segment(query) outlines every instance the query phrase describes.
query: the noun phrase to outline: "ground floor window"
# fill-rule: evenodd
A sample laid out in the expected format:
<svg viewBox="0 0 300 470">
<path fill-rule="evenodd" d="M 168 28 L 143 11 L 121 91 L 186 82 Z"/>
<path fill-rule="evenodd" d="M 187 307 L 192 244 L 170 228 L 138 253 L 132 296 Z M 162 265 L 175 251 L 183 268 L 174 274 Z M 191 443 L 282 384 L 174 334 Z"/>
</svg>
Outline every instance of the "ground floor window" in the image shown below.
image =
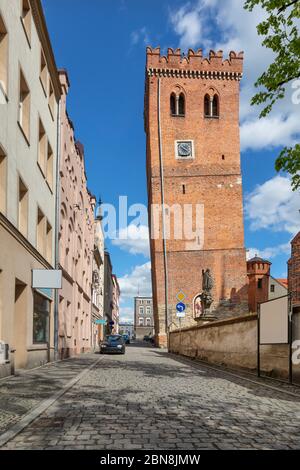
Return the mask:
<svg viewBox="0 0 300 470">
<path fill-rule="evenodd" d="M 33 343 L 47 343 L 49 340 L 49 327 L 50 305 L 50 301 L 38 293 L 34 291 L 34 301 L 33 324 Z"/>
</svg>

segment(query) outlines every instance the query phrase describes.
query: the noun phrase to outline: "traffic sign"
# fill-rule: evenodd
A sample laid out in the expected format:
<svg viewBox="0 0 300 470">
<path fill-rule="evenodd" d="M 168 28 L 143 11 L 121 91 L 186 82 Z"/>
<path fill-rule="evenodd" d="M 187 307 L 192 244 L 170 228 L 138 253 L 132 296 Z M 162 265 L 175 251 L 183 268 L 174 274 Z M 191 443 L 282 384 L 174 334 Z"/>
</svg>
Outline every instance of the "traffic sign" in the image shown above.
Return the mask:
<svg viewBox="0 0 300 470">
<path fill-rule="evenodd" d="M 185 317 L 185 313 L 186 305 L 183 303 L 181 302 L 177 304 L 176 307 L 177 312 L 176 315 L 179 318 L 183 318 Z"/>
<path fill-rule="evenodd" d="M 109 323 L 110 326 L 112 326 L 116 323 L 115 322 L 111 320 Z"/>
<path fill-rule="evenodd" d="M 183 302 L 185 300 L 186 296 L 182 290 L 181 290 L 177 293 L 176 297 L 179 302 Z"/>
</svg>

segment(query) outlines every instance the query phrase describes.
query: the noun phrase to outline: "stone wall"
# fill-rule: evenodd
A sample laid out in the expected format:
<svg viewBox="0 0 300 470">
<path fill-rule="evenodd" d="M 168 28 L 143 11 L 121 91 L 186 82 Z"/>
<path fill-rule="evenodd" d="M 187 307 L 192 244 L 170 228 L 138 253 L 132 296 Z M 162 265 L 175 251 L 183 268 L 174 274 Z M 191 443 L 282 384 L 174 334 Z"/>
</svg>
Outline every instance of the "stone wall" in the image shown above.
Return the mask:
<svg viewBox="0 0 300 470">
<path fill-rule="evenodd" d="M 231 367 L 256 371 L 257 367 L 257 315 L 253 314 L 237 318 L 233 318 L 184 329 L 171 332 L 169 348 L 170 352 L 220 365 L 225 365 Z M 287 345 L 269 345 L 265 346 L 261 346 L 261 372 L 272 376 L 276 376 L 284 378 L 288 378 L 288 358 L 289 350 Z"/>
</svg>

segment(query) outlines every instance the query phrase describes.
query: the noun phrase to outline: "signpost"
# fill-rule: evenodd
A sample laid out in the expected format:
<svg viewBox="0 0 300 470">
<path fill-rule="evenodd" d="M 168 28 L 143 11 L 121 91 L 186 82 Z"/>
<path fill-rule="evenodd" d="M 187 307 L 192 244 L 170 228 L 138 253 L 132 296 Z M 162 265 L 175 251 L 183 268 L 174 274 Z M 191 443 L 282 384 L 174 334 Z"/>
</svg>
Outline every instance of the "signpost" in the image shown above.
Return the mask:
<svg viewBox="0 0 300 470">
<path fill-rule="evenodd" d="M 176 314 L 177 318 L 183 318 L 185 317 L 185 313 L 186 305 L 184 303 L 180 302 L 176 305 L 176 309 L 177 313 Z"/>
</svg>

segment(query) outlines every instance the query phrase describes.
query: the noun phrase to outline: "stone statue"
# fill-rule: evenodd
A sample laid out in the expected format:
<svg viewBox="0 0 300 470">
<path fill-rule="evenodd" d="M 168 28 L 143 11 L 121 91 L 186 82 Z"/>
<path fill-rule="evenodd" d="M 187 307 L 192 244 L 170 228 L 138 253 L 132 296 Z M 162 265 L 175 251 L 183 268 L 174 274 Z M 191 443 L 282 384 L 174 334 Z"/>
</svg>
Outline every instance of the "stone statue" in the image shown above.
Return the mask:
<svg viewBox="0 0 300 470">
<path fill-rule="evenodd" d="M 213 279 L 209 269 L 205 270 L 207 271 L 202 270 L 202 290 L 205 292 L 209 293 L 212 289 L 214 285 Z"/>
<path fill-rule="evenodd" d="M 205 270 L 207 271 L 202 270 L 202 291 L 201 297 L 203 308 L 203 315 L 205 316 L 210 314 L 210 307 L 213 302 L 213 298 L 211 292 L 214 286 L 214 283 L 213 278 L 210 272 L 210 269 Z"/>
</svg>

